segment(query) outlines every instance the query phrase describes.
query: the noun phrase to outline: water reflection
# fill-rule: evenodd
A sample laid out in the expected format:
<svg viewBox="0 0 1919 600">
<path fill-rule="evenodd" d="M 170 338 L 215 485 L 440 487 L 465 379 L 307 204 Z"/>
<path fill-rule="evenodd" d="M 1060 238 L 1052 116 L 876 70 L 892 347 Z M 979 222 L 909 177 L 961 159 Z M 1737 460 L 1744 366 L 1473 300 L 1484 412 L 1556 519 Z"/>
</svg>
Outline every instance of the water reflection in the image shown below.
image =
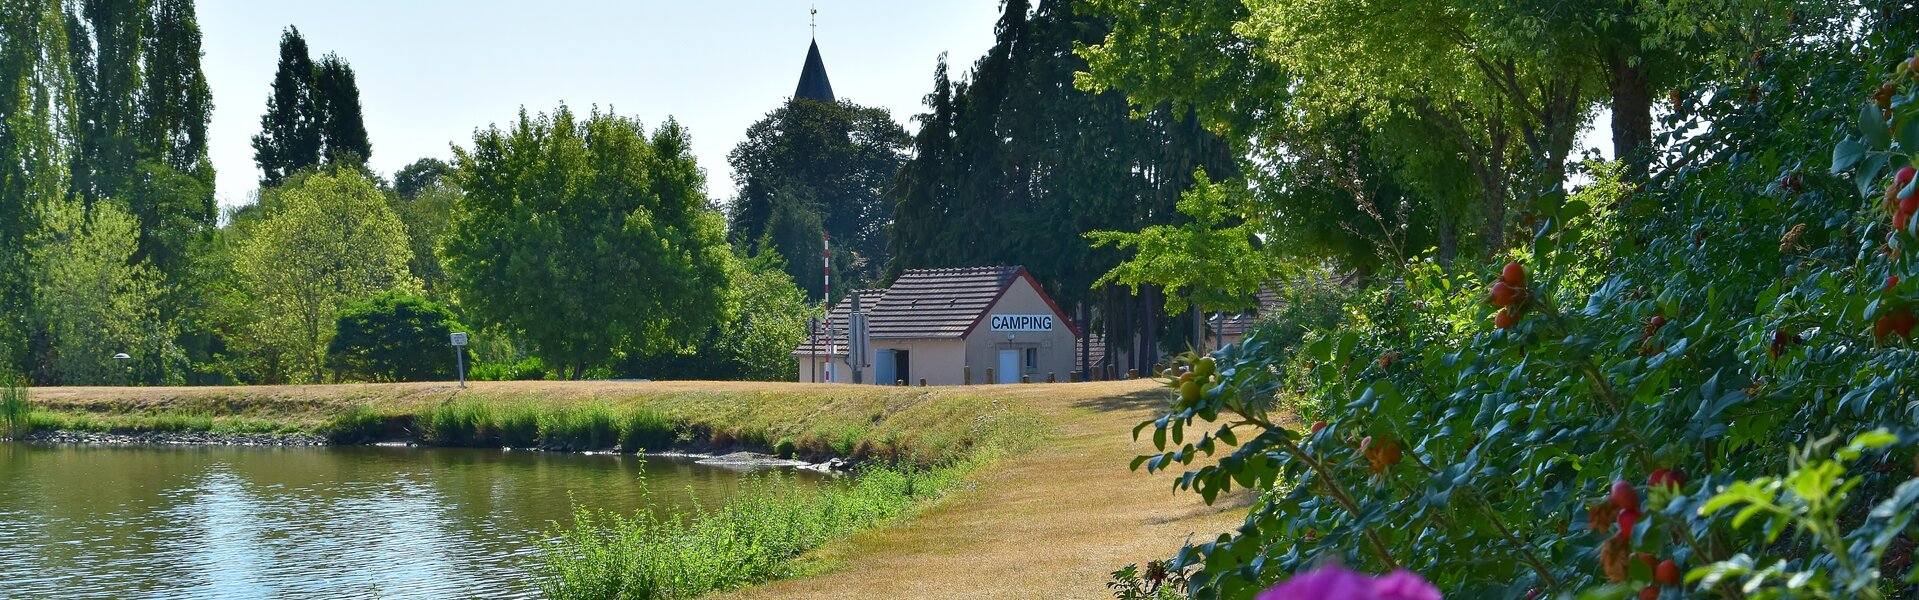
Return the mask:
<svg viewBox="0 0 1919 600">
<path fill-rule="evenodd" d="M 568 520 L 571 503 L 620 511 L 691 507 L 694 495 L 709 504 L 733 494 L 741 483 L 741 474 L 675 459 L 487 450 L 379 448 L 70 447 L 0 444 L 0 598 L 342 598 L 515 598 L 532 596 L 535 589 L 526 569 L 533 536 L 551 522 Z M 797 478 L 816 482 L 821 476 L 801 471 Z"/>
</svg>

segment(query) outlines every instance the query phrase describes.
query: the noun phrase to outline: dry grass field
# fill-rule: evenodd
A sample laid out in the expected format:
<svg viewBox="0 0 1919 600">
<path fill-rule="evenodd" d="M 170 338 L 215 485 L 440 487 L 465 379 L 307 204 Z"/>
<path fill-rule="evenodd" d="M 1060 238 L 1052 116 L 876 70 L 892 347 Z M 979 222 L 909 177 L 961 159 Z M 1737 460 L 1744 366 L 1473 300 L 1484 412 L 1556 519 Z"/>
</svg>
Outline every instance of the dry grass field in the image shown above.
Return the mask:
<svg viewBox="0 0 1919 600">
<path fill-rule="evenodd" d="M 1238 525 L 1246 498 L 1233 496 L 1210 508 L 1190 494 L 1172 495 L 1168 478 L 1129 471 L 1127 461 L 1147 447 L 1131 439 L 1130 429 L 1164 403 L 1163 391 L 1150 381 L 918 388 L 782 383 L 692 382 L 477 382 L 463 391 L 442 383 L 280 386 L 233 388 L 37 388 L 31 394 L 37 406 L 55 412 L 106 416 L 181 413 L 278 421 L 309 428 L 355 406 L 369 406 L 385 415 L 417 414 L 454 399 L 495 403 L 533 402 L 543 405 L 639 406 L 718 427 L 732 427 L 769 438 L 825 432 L 883 438 L 904 445 L 965 444 L 975 440 L 984 415 L 1022 424 L 1015 433 L 1031 443 L 970 473 L 961 489 L 909 520 L 830 544 L 806 556 L 801 569 L 810 575 L 737 591 L 726 598 L 1110 598 L 1104 585 L 1110 572 L 1129 563 L 1167 557 L 1186 539 L 1209 539 Z"/>
</svg>

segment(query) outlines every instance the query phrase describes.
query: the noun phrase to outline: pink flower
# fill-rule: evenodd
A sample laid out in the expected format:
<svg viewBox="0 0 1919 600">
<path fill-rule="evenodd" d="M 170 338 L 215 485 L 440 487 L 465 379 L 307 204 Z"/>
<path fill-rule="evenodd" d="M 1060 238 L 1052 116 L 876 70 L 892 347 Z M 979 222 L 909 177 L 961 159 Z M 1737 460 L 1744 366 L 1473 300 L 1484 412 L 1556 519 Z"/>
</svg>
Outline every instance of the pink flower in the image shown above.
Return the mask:
<svg viewBox="0 0 1919 600">
<path fill-rule="evenodd" d="M 1258 595 L 1257 600 L 1443 600 L 1441 593 L 1433 586 L 1415 573 L 1401 570 L 1376 578 L 1347 570 L 1337 565 L 1330 564 L 1295 576 Z"/>
</svg>

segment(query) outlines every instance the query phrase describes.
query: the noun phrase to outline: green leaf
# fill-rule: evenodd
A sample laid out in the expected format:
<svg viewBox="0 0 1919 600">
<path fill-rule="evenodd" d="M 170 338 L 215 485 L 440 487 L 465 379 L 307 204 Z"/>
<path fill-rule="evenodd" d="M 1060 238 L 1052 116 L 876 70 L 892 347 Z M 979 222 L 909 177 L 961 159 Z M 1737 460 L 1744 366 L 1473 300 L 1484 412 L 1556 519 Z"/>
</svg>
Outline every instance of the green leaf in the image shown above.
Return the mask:
<svg viewBox="0 0 1919 600">
<path fill-rule="evenodd" d="M 1865 103 L 1862 107 L 1859 117 L 1859 128 L 1866 143 L 1875 149 L 1884 148 L 1890 144 L 1891 138 L 1891 133 L 1882 115 L 1881 109 L 1873 103 Z"/>
<path fill-rule="evenodd" d="M 1835 145 L 1833 153 L 1833 165 L 1830 173 L 1837 175 L 1844 172 L 1859 162 L 1866 155 L 1867 147 L 1852 138 L 1846 138 Z"/>
<path fill-rule="evenodd" d="M 1910 154 L 1919 149 L 1919 118 L 1907 117 L 1898 127 L 1895 137 L 1902 151 Z"/>
</svg>

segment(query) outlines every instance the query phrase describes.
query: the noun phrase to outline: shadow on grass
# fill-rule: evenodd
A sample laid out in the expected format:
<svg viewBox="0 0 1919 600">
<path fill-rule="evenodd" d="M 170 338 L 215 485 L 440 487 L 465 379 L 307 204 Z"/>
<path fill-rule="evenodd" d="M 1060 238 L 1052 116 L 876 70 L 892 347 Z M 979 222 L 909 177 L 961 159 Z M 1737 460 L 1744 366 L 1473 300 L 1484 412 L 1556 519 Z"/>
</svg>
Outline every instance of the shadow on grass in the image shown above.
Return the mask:
<svg viewBox="0 0 1919 600">
<path fill-rule="evenodd" d="M 1165 410 L 1170 406 L 1171 392 L 1161 387 L 1114 396 L 1106 396 L 1078 401 L 1073 404 L 1074 408 L 1088 409 L 1102 412 L 1148 410 Z"/>
</svg>

